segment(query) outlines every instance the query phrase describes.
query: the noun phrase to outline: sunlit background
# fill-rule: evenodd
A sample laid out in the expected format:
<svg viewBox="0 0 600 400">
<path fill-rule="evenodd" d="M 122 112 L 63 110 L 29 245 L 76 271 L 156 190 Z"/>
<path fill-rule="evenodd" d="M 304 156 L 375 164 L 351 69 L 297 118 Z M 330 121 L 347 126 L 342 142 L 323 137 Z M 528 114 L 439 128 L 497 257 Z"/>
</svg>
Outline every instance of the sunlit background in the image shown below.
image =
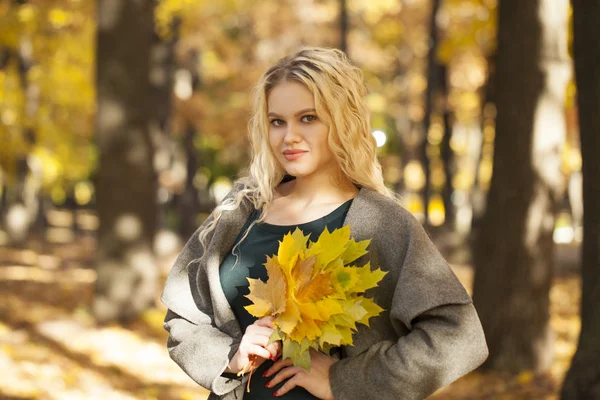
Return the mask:
<svg viewBox="0 0 600 400">
<path fill-rule="evenodd" d="M 153 125 L 154 167 L 158 175 L 159 226 L 153 247 L 164 278 L 185 240 L 231 188 L 232 182 L 249 160 L 246 132 L 253 83 L 271 63 L 305 45 L 342 47 L 364 73 L 373 130 L 386 183 L 401 195 L 405 207 L 424 224 L 468 288 L 471 282 L 469 239 L 474 220 L 483 214 L 493 172 L 496 107 L 494 103 L 493 57 L 496 46 L 496 0 L 301 0 L 279 1 L 229 0 L 159 0 L 155 10 L 156 35 L 162 42 L 161 52 L 152 55 L 167 68 L 151 70 L 151 81 L 166 82 L 170 89 L 165 99 L 166 117 Z M 87 0 L 0 0 L 0 340 L 0 394 L 20 398 L 82 399 L 193 398 L 206 395 L 168 359 L 161 324 L 165 311 L 159 303 L 133 324 L 96 327 L 88 308 L 96 280 L 93 263 L 98 225 L 95 186 L 99 158 L 94 138 L 96 109 L 95 68 L 97 4 Z M 566 185 L 552 236 L 564 261 L 574 265 L 582 237 L 581 160 L 576 119 L 574 78 L 570 76 L 565 92 L 566 144 L 562 150 L 561 172 Z M 560 379 L 572 355 L 578 331 L 576 277 L 552 289 L 553 307 L 570 310 L 552 323 L 559 333 L 555 379 Z M 532 374 L 518 377 L 517 384 L 531 384 Z M 432 6 L 439 5 L 432 27 Z M 464 386 L 469 390 L 476 386 L 475 381 Z"/>
</svg>

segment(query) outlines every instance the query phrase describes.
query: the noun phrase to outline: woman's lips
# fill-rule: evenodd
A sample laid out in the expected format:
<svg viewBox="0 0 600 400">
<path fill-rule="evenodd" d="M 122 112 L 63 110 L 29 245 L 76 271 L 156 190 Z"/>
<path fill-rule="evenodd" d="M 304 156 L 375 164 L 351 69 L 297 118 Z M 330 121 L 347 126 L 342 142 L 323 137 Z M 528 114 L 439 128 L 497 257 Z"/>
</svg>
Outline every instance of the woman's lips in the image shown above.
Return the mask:
<svg viewBox="0 0 600 400">
<path fill-rule="evenodd" d="M 297 159 L 301 157 L 306 153 L 308 152 L 304 151 L 302 152 L 288 153 L 284 153 L 285 158 L 289 161 L 292 161 Z"/>
</svg>

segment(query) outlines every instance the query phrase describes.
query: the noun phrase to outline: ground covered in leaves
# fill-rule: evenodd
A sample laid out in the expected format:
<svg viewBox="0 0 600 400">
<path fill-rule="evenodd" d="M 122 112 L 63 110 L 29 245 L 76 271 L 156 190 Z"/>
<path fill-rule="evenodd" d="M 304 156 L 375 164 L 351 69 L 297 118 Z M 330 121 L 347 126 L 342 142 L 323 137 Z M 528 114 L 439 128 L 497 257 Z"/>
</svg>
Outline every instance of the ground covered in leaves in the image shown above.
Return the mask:
<svg viewBox="0 0 600 400">
<path fill-rule="evenodd" d="M 0 247 L 0 387 L 0 399 L 165 399 L 205 399 L 208 393 L 192 381 L 169 359 L 165 346 L 166 335 L 162 328 L 164 310 L 157 300 L 157 306 L 128 326 L 113 325 L 99 326 L 89 312 L 95 279 L 91 262 L 95 248 L 94 235 L 81 233 L 62 241 L 30 240 L 22 248 Z M 580 297 L 579 275 L 574 271 L 557 274 L 551 293 L 552 326 L 556 334 L 554 366 L 548 373 L 540 376 L 526 371 L 517 377 L 475 372 L 432 395 L 432 399 L 557 399 L 560 385 L 574 351 L 580 326 L 578 312 Z M 468 265 L 453 264 L 454 270 L 467 288 L 471 288 L 472 272 Z M 163 270 L 167 271 L 172 258 L 165 256 Z"/>
</svg>

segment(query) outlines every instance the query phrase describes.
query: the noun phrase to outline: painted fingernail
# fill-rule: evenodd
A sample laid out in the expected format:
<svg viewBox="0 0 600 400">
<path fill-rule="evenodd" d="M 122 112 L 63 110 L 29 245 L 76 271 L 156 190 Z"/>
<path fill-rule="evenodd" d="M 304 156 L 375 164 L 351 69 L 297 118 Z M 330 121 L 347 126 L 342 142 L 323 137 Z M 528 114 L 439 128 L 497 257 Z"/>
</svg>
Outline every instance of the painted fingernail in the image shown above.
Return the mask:
<svg viewBox="0 0 600 400">
<path fill-rule="evenodd" d="M 268 373 L 268 370 L 265 370 L 262 375 L 264 377 L 266 377 Z"/>
<path fill-rule="evenodd" d="M 274 394 L 274 396 L 279 396 L 278 391 L 275 391 Z"/>
<path fill-rule="evenodd" d="M 270 381 L 266 383 L 265 386 L 265 387 L 270 388 L 271 386 L 271 382 Z"/>
</svg>

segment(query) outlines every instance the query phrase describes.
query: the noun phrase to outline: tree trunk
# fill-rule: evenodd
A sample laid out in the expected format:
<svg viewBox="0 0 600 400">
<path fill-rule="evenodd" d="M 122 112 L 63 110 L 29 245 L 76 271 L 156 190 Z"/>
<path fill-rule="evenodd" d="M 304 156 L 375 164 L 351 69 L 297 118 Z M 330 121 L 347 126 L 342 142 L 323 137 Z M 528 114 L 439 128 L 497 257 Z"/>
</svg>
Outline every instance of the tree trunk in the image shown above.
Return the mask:
<svg viewBox="0 0 600 400">
<path fill-rule="evenodd" d="M 454 162 L 454 156 L 450 145 L 452 133 L 451 118 L 450 111 L 448 105 L 448 96 L 447 67 L 444 65 L 440 65 L 440 94 L 444 97 L 442 115 L 443 113 L 444 134 L 441 145 L 441 155 L 444 166 L 444 170 L 446 181 L 443 191 L 443 198 L 445 209 L 445 223 L 447 227 L 451 227 L 454 232 L 456 210 L 452 199 L 452 194 L 454 191 L 452 180 L 453 176 L 453 170 L 452 166 Z"/>
<path fill-rule="evenodd" d="M 151 135 L 156 150 L 155 159 L 161 160 L 155 164 L 156 171 L 159 176 L 166 173 L 171 166 L 174 155 L 175 140 L 170 124 L 170 118 L 172 109 L 173 81 L 175 70 L 175 48 L 178 40 L 181 21 L 180 17 L 174 17 L 170 25 L 170 37 L 162 38 L 154 32 L 153 37 L 150 60 L 150 81 L 152 86 L 153 104 L 155 112 L 152 117 L 151 128 Z M 169 197 L 160 201 L 157 220 L 157 230 L 167 228 Z"/>
<path fill-rule="evenodd" d="M 555 217 L 555 204 L 561 194 L 563 186 L 560 170 L 560 153 L 565 139 L 564 98 L 570 70 L 566 48 L 568 4 L 567 0 L 507 0 L 499 2 L 498 29 L 498 45 L 496 65 L 497 111 L 494 164 L 494 170 L 486 208 L 473 252 L 476 271 L 474 282 L 474 298 L 486 335 L 490 352 L 484 368 L 506 371 L 515 373 L 528 369 L 538 372 L 547 369 L 552 361 L 552 337 L 549 325 L 549 296 L 553 266 L 553 232 Z"/>
<path fill-rule="evenodd" d="M 183 142 L 186 153 L 186 168 L 187 172 L 186 179 L 185 188 L 182 194 L 177 197 L 178 213 L 180 217 L 180 232 L 181 236 L 187 239 L 191 236 L 198 227 L 197 218 L 200 204 L 198 191 L 194 184 L 195 175 L 199 165 L 198 161 L 197 150 L 194 145 L 194 139 L 197 133 L 195 127 L 188 121 Z"/>
<path fill-rule="evenodd" d="M 484 198 L 486 190 L 479 179 L 479 173 L 476 172 L 473 186 L 471 190 L 472 213 L 471 226 L 472 237 L 476 236 L 478 231 L 481 219 L 485 210 Z M 481 131 L 484 132 L 487 117 L 485 110 L 490 103 L 496 105 L 496 75 L 495 56 L 489 56 L 486 61 L 488 68 L 488 77 L 483 90 L 483 98 L 481 111 L 482 119 Z M 483 151 L 481 151 L 477 160 L 476 167 L 476 171 L 479 171 L 483 158 Z M 482 138 L 482 146 L 486 142 L 485 138 Z M 497 117 L 493 116 L 494 122 Z"/>
<path fill-rule="evenodd" d="M 340 0 L 340 22 L 339 20 L 340 26 L 340 49 L 348 55 L 348 43 L 347 43 L 349 27 L 348 24 L 348 19 L 347 0 Z"/>
<path fill-rule="evenodd" d="M 422 195 L 424 206 L 424 223 L 428 230 L 430 230 L 429 219 L 429 203 L 431 195 L 430 172 L 430 161 L 427 154 L 428 141 L 427 138 L 431 123 L 431 118 L 435 108 L 434 101 L 436 95 L 440 89 L 441 83 L 441 75 L 443 71 L 437 60 L 436 56 L 439 42 L 438 37 L 438 31 L 436 21 L 436 17 L 441 4 L 441 0 L 433 0 L 430 18 L 430 31 L 429 35 L 430 45 L 428 55 L 427 87 L 425 95 L 425 111 L 423 123 L 423 132 L 424 134 L 420 150 L 420 155 L 425 177 L 425 183 L 422 191 Z"/>
<path fill-rule="evenodd" d="M 26 155 L 24 155 L 22 161 L 24 164 L 25 176 L 24 180 L 28 184 L 24 186 L 21 195 L 21 199 L 27 211 L 30 226 L 28 230 L 30 235 L 33 232 L 39 234 L 42 239 L 45 239 L 45 216 L 42 212 L 43 201 L 41 188 L 42 180 L 42 171 L 38 168 L 29 169 Z M 22 89 L 25 96 L 25 116 L 27 120 L 34 120 L 40 105 L 40 90 L 37 83 L 31 81 L 28 74 L 35 64 L 33 53 L 33 39 L 25 35 L 20 40 L 18 53 L 19 65 L 19 71 Z M 37 140 L 36 133 L 33 127 L 29 126 L 23 128 L 23 133 L 25 140 L 29 145 L 33 146 Z"/>
<path fill-rule="evenodd" d="M 38 219 L 41 178 L 38 170 L 31 170 L 25 153 L 17 152 L 11 157 L 14 164 L 14 175 L 15 183 L 11 189 L 13 197 L 6 216 L 6 229 L 13 246 L 25 246 L 34 224 Z M 13 52 L 7 51 L 4 59 L 0 64 L 6 65 L 11 55 L 15 59 L 21 87 L 25 100 L 24 108 L 25 120 L 31 120 L 37 112 L 39 98 L 37 89 L 28 77 L 28 72 L 34 65 L 32 40 L 28 35 L 22 35 L 18 41 L 18 48 Z M 34 129 L 30 127 L 22 127 L 21 135 L 27 145 L 33 145 L 35 141 Z"/>
<path fill-rule="evenodd" d="M 154 0 L 119 1 L 99 0 L 98 7 L 97 67 L 97 101 L 98 107 L 96 135 L 99 152 L 99 167 L 97 177 L 97 205 L 100 224 L 98 234 L 98 248 L 96 267 L 98 275 L 94 305 L 94 313 L 99 321 L 131 320 L 153 303 L 158 289 L 158 273 L 153 256 L 152 247 L 156 226 L 157 206 L 156 202 L 157 180 L 153 164 L 154 150 L 151 139 L 149 123 L 155 115 L 149 72 L 150 66 L 150 54 L 153 36 L 153 14 Z"/>
<path fill-rule="evenodd" d="M 194 144 L 196 136 L 198 135 L 197 128 L 191 121 L 186 120 L 183 141 L 183 145 L 185 152 L 187 173 L 184 192 L 177 198 L 178 212 L 180 219 L 180 233 L 183 238 L 189 238 L 197 228 L 197 219 L 200 208 L 199 193 L 194 183 L 197 171 L 200 166 L 201 159 Z M 200 68 L 199 61 L 201 58 L 201 52 L 197 49 L 190 49 L 187 55 L 183 66 L 189 73 L 191 77 L 191 83 L 192 93 L 198 93 L 202 87 L 202 78 L 200 74 Z"/>
<path fill-rule="evenodd" d="M 582 157 L 584 220 L 583 224 L 582 273 L 581 332 L 577 349 L 566 377 L 561 395 L 562 399 L 600 399 L 600 307 L 600 230 L 600 156 L 600 43 L 597 37 L 598 27 L 600 23 L 600 1 L 596 0 L 592 2 L 580 0 L 573 0 L 573 9 L 574 39 L 573 43 Z"/>
<path fill-rule="evenodd" d="M 159 37 L 157 33 L 153 33 L 152 45 L 150 59 L 150 79 L 154 101 L 154 112 L 153 117 L 161 134 L 170 138 L 169 120 L 172 108 L 173 78 L 175 67 L 175 47 L 179 37 L 179 32 L 181 21 L 179 17 L 175 17 L 171 24 L 171 37 L 163 39 Z"/>
</svg>

